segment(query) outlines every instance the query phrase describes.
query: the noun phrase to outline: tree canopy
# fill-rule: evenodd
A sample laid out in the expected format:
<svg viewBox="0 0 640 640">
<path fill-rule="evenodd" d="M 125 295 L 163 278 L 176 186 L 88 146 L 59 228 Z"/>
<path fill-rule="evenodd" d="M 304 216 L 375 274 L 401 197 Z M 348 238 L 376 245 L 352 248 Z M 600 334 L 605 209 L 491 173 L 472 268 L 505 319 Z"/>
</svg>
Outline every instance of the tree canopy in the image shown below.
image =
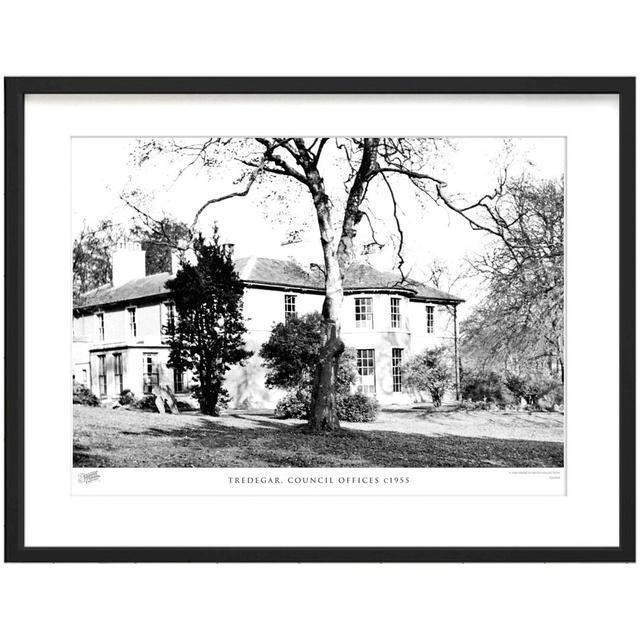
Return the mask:
<svg viewBox="0 0 640 640">
<path fill-rule="evenodd" d="M 500 200 L 499 207 L 509 210 L 513 222 L 504 228 L 504 241 L 493 245 L 487 252 L 472 262 L 473 269 L 484 277 L 486 284 L 486 295 L 462 326 L 462 344 L 465 361 L 476 366 L 523 373 L 532 370 L 542 370 L 564 376 L 564 186 L 562 182 L 548 181 L 534 182 L 524 177 L 506 184 L 505 194 Z"/>
<path fill-rule="evenodd" d="M 197 385 L 195 390 L 202 412 L 208 415 L 216 415 L 226 395 L 222 387 L 225 374 L 233 364 L 241 363 L 250 356 L 251 352 L 245 349 L 244 338 L 246 331 L 242 314 L 244 286 L 235 269 L 230 249 L 220 244 L 217 231 L 215 228 L 211 241 L 207 241 L 199 234 L 193 242 L 194 264 L 182 261 L 176 277 L 168 281 L 166 286 L 174 303 L 177 317 L 173 326 L 167 327 L 170 350 L 168 365 L 178 371 L 192 370 Z"/>
<path fill-rule="evenodd" d="M 311 387 L 317 359 L 322 346 L 322 317 L 320 313 L 315 312 L 300 316 L 293 316 L 286 321 L 275 325 L 268 339 L 262 346 L 259 353 L 264 360 L 267 369 L 266 386 L 290 390 Z M 346 350 L 340 360 L 337 378 L 337 394 L 348 394 L 356 376 L 355 359 L 352 350 Z"/>
</svg>

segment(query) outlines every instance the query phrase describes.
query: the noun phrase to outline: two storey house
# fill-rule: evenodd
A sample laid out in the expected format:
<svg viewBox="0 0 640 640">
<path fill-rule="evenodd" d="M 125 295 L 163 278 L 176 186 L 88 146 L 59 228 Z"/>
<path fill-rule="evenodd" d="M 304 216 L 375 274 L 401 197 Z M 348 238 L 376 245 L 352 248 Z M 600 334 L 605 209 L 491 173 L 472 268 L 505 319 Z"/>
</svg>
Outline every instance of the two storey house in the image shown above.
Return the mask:
<svg viewBox="0 0 640 640">
<path fill-rule="evenodd" d="M 165 286 L 172 273 L 145 275 L 145 254 L 138 243 L 123 243 L 113 254 L 113 283 L 84 294 L 73 308 L 73 375 L 75 381 L 86 385 L 99 397 L 106 400 L 117 398 L 123 390 L 131 390 L 137 397 L 150 392 L 155 384 L 169 386 L 177 395 L 189 393 L 190 374 L 173 371 L 167 364 L 169 352 L 163 329 L 176 321 L 175 309 Z M 457 348 L 456 308 L 462 299 L 411 280 L 402 282 L 398 274 L 378 271 L 365 264 L 355 263 L 345 273 L 342 333 L 346 346 L 355 349 L 358 373 L 357 386 L 362 392 L 376 396 L 382 404 L 403 404 L 425 399 L 411 394 L 403 385 L 401 366 L 410 356 L 432 346 L 449 344 L 453 355 Z M 282 392 L 265 387 L 265 370 L 258 352 L 276 323 L 284 321 L 292 315 L 321 310 L 323 301 L 323 275 L 316 265 L 302 266 L 297 262 L 252 256 L 236 260 L 236 268 L 245 285 L 244 308 L 247 347 L 255 353 L 243 366 L 234 366 L 228 373 L 225 383 L 235 408 L 267 408 L 274 407 Z"/>
</svg>

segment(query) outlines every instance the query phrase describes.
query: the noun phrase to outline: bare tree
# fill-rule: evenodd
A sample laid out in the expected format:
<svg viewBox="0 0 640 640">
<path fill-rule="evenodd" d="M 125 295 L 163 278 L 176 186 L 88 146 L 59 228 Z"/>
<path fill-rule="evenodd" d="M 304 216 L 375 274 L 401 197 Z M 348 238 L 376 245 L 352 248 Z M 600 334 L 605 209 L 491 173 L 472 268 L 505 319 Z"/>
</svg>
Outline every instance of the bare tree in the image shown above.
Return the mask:
<svg viewBox="0 0 640 640">
<path fill-rule="evenodd" d="M 505 230 L 506 242 L 495 245 L 471 262 L 472 267 L 486 282 L 489 293 L 463 325 L 463 346 L 466 358 L 477 366 L 495 368 L 520 374 L 531 371 L 546 372 L 564 379 L 564 184 L 560 181 L 535 181 L 522 177 L 508 182 L 499 207 L 510 208 L 517 222 Z"/>
<path fill-rule="evenodd" d="M 231 189 L 207 199 L 195 212 L 192 223 L 193 229 L 207 208 L 229 199 L 246 197 L 257 184 L 267 183 L 270 189 L 281 189 L 283 184 L 295 185 L 312 203 L 322 249 L 324 265 L 325 295 L 322 311 L 324 337 L 313 384 L 313 399 L 309 427 L 313 432 L 338 429 L 335 386 L 339 358 L 344 349 L 340 324 L 344 296 L 343 276 L 355 257 L 355 239 L 363 219 L 371 236 L 370 245 L 381 245 L 374 229 L 368 195 L 373 186 L 386 191 L 397 235 L 397 268 L 403 281 L 405 277 L 403 252 L 404 238 L 398 203 L 399 180 L 414 188 L 416 201 L 430 200 L 445 207 L 466 219 L 473 228 L 493 235 L 508 243 L 506 231 L 516 220 L 495 206 L 502 192 L 506 178 L 500 180 L 496 190 L 470 203 L 448 193 L 446 183 L 432 174 L 429 165 L 443 140 L 420 138 L 292 138 L 219 139 L 210 138 L 201 143 L 182 143 L 178 140 L 142 143 L 136 153 L 137 163 L 142 164 L 156 153 L 169 153 L 187 160 L 177 176 L 199 163 L 213 173 L 224 164 L 233 161 L 243 168 Z M 328 165 L 341 171 L 344 193 L 330 192 L 326 177 Z"/>
</svg>

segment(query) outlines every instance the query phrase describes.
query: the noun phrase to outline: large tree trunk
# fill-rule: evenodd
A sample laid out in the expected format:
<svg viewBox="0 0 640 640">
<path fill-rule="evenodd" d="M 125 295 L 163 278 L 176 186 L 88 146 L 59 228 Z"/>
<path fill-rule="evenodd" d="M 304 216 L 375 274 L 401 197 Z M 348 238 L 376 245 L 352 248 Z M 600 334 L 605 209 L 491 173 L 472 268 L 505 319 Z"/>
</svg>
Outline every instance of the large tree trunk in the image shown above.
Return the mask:
<svg viewBox="0 0 640 640">
<path fill-rule="evenodd" d="M 337 334 L 336 324 L 331 323 L 325 323 L 325 343 L 321 350 L 315 374 L 313 387 L 312 404 L 309 420 L 309 430 L 316 432 L 334 430 L 340 428 L 337 411 L 336 380 L 340 355 L 344 350 L 344 344 Z"/>
<path fill-rule="evenodd" d="M 323 341 L 314 377 L 312 403 L 309 419 L 309 429 L 315 432 L 330 431 L 339 428 L 335 385 L 340 355 L 344 350 L 344 345 L 340 337 L 340 325 L 343 296 L 342 274 L 337 254 L 333 233 L 329 200 L 320 188 L 314 200 L 317 212 L 324 258 L 325 272 L 325 298 L 322 309 Z"/>
<path fill-rule="evenodd" d="M 361 163 L 354 177 L 345 208 L 341 231 L 336 238 L 332 215 L 331 202 L 325 191 L 324 182 L 317 168 L 317 162 L 311 161 L 302 139 L 295 139 L 316 210 L 325 267 L 325 298 L 322 311 L 323 321 L 323 342 L 315 374 L 309 424 L 309 430 L 317 432 L 330 431 L 340 427 L 337 413 L 336 382 L 339 360 L 344 348 L 340 335 L 341 310 L 344 296 L 342 276 L 353 256 L 353 241 L 356 234 L 356 227 L 362 217 L 359 207 L 364 195 L 369 173 L 375 165 L 376 151 L 380 140 L 372 138 L 364 141 Z"/>
</svg>

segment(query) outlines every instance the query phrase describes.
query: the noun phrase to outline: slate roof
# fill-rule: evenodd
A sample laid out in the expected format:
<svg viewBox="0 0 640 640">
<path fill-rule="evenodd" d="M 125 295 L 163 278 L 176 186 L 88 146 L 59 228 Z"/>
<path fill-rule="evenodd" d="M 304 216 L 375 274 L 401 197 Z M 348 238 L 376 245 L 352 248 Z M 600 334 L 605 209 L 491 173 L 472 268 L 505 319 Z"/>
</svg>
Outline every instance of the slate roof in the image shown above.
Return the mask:
<svg viewBox="0 0 640 640">
<path fill-rule="evenodd" d="M 241 258 L 236 261 L 236 268 L 242 280 L 248 284 L 318 291 L 322 291 L 324 287 L 324 279 L 322 271 L 314 266 L 308 270 L 291 261 L 257 257 Z M 409 279 L 402 282 L 399 273 L 379 271 L 366 264 L 356 263 L 349 267 L 344 277 L 345 293 L 367 290 L 393 290 L 409 296 L 414 300 L 437 301 L 459 303 L 462 299 Z M 74 308 L 79 310 L 125 303 L 148 298 L 161 297 L 167 294 L 165 283 L 173 276 L 165 272 L 130 281 L 116 288 L 106 285 L 84 294 Z"/>
</svg>

